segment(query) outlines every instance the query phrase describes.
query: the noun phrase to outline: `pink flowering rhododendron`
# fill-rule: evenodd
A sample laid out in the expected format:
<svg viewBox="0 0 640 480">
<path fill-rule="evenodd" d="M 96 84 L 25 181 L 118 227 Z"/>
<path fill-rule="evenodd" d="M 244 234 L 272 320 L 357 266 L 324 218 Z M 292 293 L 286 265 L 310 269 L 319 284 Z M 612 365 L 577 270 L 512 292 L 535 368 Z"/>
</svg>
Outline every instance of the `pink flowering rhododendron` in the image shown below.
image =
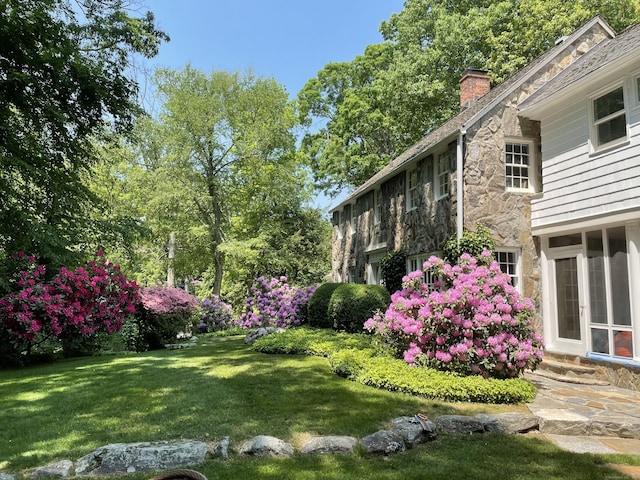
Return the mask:
<svg viewBox="0 0 640 480">
<path fill-rule="evenodd" d="M 199 307 L 200 303 L 198 299 L 184 290 L 179 288 L 159 286 L 141 288 L 140 294 L 140 306 L 144 313 L 156 316 L 169 315 L 179 313 L 183 313 L 188 314 L 195 310 Z"/>
<path fill-rule="evenodd" d="M 285 276 L 278 278 L 267 278 L 259 277 L 255 281 L 246 300 L 246 309 L 235 324 L 245 329 L 258 327 L 275 326 L 284 328 L 301 324 L 305 321 L 306 306 L 317 287 L 313 286 L 303 288 L 299 288 L 289 285 Z"/>
<path fill-rule="evenodd" d="M 18 253 L 17 257 L 28 261 L 27 266 L 20 273 L 13 292 L 8 294 L 0 299 L 0 327 L 15 344 L 33 342 L 39 334 L 42 337 L 72 338 L 76 336 L 88 336 L 98 332 L 112 333 L 121 329 L 124 318 L 135 313 L 135 306 L 138 296 L 138 287 L 136 283 L 126 279 L 118 267 L 102 257 L 102 252 L 96 252 L 96 260 L 72 270 L 63 266 L 52 280 L 45 280 L 45 267 L 36 263 L 35 259 Z"/>
<path fill-rule="evenodd" d="M 392 295 L 392 303 L 385 313 L 376 315 L 365 323 L 365 328 L 383 337 L 386 342 L 402 349 L 404 358 L 407 363 L 467 374 L 478 374 L 486 377 L 509 378 L 518 376 L 527 368 L 534 369 L 543 357 L 543 341 L 532 322 L 535 309 L 530 299 L 522 297 L 510 283 L 510 277 L 502 272 L 497 262 L 491 260 L 491 253 L 485 251 L 479 260 L 467 254 L 462 254 L 458 265 L 451 265 L 436 257 L 431 257 L 423 266 L 425 271 L 430 270 L 441 279 L 443 289 L 432 291 L 422 282 L 423 271 L 412 272 L 404 278 L 403 289 Z"/>
</svg>

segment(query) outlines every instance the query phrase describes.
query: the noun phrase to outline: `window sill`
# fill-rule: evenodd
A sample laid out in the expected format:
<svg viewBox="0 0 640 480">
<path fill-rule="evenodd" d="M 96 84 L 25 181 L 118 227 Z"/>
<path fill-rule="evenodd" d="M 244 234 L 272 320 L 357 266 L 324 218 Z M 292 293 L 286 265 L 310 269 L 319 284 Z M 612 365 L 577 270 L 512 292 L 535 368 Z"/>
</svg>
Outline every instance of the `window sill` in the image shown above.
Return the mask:
<svg viewBox="0 0 640 480">
<path fill-rule="evenodd" d="M 597 156 L 609 153 L 614 150 L 628 146 L 630 142 L 629 138 L 626 138 L 621 141 L 611 144 L 606 144 L 602 146 L 595 148 L 592 145 L 592 150 L 589 154 L 590 157 L 597 157 Z"/>
</svg>

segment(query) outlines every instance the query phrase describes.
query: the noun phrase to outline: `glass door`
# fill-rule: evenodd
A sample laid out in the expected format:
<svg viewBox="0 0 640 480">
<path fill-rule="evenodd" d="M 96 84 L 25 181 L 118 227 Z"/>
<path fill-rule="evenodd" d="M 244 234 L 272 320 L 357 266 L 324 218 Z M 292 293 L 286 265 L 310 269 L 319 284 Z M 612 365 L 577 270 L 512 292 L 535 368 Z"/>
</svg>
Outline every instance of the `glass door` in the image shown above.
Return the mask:
<svg viewBox="0 0 640 480">
<path fill-rule="evenodd" d="M 584 300 L 582 261 L 583 257 L 581 248 L 572 248 L 554 252 L 551 258 L 551 279 L 551 311 L 554 329 L 552 342 L 558 350 L 570 354 L 583 355 L 587 352 L 586 333 L 585 329 L 587 311 Z"/>
</svg>

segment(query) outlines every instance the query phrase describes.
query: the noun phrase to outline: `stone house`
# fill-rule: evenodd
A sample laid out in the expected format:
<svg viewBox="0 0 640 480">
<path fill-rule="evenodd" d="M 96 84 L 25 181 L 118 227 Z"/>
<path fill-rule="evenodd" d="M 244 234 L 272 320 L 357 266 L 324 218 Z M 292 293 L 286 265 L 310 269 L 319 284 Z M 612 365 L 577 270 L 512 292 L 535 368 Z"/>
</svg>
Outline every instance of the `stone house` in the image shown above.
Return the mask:
<svg viewBox="0 0 640 480">
<path fill-rule="evenodd" d="M 332 279 L 337 282 L 381 283 L 379 261 L 386 253 L 403 249 L 407 255 L 407 271 L 417 270 L 429 256 L 438 253 L 449 236 L 474 229 L 479 221 L 494 233 L 497 260 L 521 292 L 535 301 L 549 352 L 614 363 L 640 364 L 640 48 L 640 24 L 618 34 L 600 17 L 595 17 L 499 85 L 491 87 L 487 72 L 467 69 L 460 81 L 460 113 L 413 145 L 346 198 L 333 211 Z"/>
</svg>

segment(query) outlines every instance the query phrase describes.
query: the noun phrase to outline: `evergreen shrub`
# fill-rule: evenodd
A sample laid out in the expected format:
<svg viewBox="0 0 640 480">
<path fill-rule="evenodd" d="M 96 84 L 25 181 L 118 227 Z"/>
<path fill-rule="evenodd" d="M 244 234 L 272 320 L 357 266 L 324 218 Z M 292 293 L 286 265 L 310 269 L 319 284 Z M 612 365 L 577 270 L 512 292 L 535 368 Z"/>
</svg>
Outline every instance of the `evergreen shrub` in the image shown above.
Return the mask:
<svg viewBox="0 0 640 480">
<path fill-rule="evenodd" d="M 378 311 L 385 311 L 388 307 L 391 301 L 390 294 L 386 288 L 378 285 L 366 285 L 362 284 L 348 283 L 340 286 L 335 290 L 331 296 L 328 307 L 329 319 L 334 329 L 338 331 L 344 331 L 350 333 L 361 333 L 364 329 L 364 323 Z"/>
<path fill-rule="evenodd" d="M 337 283 L 327 282 L 319 286 L 307 303 L 308 323 L 310 326 L 318 328 L 332 328 L 333 324 L 329 317 L 329 302 L 334 291 L 344 283 Z"/>
</svg>

